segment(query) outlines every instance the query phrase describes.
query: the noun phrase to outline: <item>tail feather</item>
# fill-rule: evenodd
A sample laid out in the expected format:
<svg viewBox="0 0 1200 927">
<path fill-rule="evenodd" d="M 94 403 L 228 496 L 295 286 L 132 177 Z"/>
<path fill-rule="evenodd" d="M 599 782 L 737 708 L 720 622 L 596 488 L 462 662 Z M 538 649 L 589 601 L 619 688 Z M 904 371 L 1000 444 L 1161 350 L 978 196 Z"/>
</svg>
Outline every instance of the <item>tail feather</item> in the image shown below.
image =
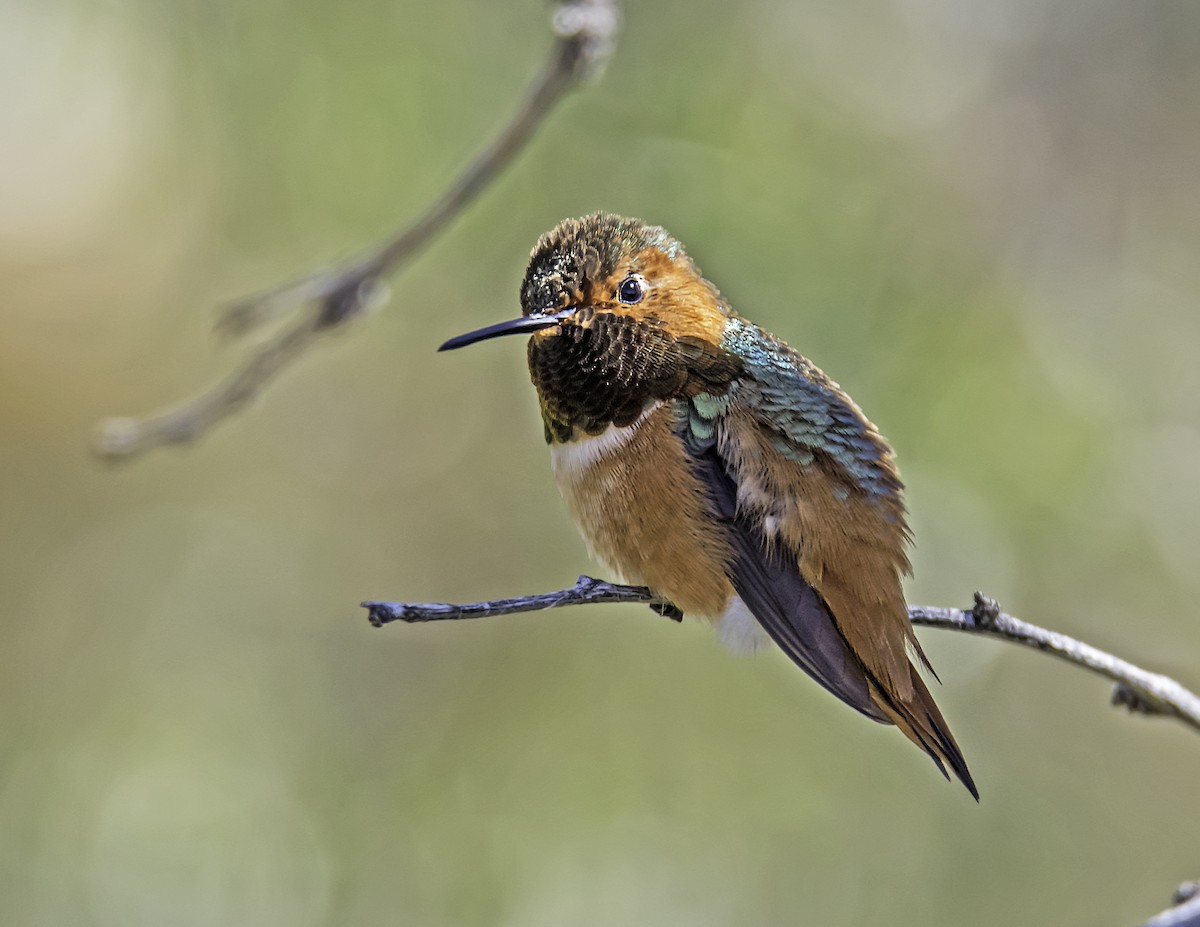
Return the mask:
<svg viewBox="0 0 1200 927">
<path fill-rule="evenodd" d="M 803 670 L 842 701 L 876 721 L 894 724 L 927 753 L 948 780 L 947 765 L 977 801 L 980 796 L 953 735 L 916 668 L 906 659 L 911 680 L 910 693 L 892 692 L 871 670 L 851 644 L 820 591 L 801 573 L 795 552 L 767 540 L 754 519 L 738 509 L 737 486 L 712 443 L 705 445 L 693 441 L 691 447 L 693 470 L 709 490 L 715 513 L 726 525 L 732 554 L 728 575 L 734 589 L 769 636 Z M 914 642 L 919 660 L 929 666 L 919 644 Z"/>
<path fill-rule="evenodd" d="M 871 695 L 875 703 L 902 732 L 928 755 L 946 778 L 950 778 L 947 766 L 978 802 L 980 796 L 962 753 L 929 690 L 915 668 L 910 665 L 913 694 L 911 699 L 903 701 L 893 698 L 873 682 L 870 687 Z"/>
</svg>

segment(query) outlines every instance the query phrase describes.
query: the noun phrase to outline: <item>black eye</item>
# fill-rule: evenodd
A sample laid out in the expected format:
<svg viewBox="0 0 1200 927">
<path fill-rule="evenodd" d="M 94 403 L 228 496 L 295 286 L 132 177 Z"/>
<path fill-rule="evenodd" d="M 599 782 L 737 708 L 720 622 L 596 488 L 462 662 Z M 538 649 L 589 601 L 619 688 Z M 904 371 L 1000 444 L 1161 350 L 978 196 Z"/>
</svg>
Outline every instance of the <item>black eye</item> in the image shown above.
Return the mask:
<svg viewBox="0 0 1200 927">
<path fill-rule="evenodd" d="M 618 297 L 622 303 L 633 304 L 640 302 L 644 296 L 644 283 L 641 278 L 636 275 L 627 276 L 619 285 L 618 290 Z"/>
</svg>

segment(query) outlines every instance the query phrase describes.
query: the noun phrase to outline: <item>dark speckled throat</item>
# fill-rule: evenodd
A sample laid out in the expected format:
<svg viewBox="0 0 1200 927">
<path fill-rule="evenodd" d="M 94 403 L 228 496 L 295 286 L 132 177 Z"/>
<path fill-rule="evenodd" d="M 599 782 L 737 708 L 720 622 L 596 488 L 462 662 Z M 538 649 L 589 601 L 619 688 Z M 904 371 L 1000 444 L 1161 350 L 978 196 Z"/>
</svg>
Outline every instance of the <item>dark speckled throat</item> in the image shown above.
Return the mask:
<svg viewBox="0 0 1200 927">
<path fill-rule="evenodd" d="M 662 228 L 607 214 L 593 214 L 577 220 L 566 220 L 544 235 L 533 249 L 520 294 L 523 316 L 547 316 L 572 306 L 577 309 L 556 327 L 535 335 L 529 343 L 528 357 L 531 376 L 540 398 L 547 441 L 565 442 L 580 434 L 598 434 L 611 425 L 628 426 L 653 402 L 693 396 L 700 392 L 723 393 L 741 370 L 740 360 L 719 346 L 693 337 L 677 337 L 652 313 L 641 317 L 598 309 L 593 287 L 616 275 L 622 259 L 654 247 L 673 260 L 691 262 L 678 242 Z"/>
<path fill-rule="evenodd" d="M 602 312 L 581 319 L 571 318 L 561 323 L 557 334 L 546 334 L 530 339 L 528 354 L 531 377 L 540 397 L 547 441 L 566 442 L 578 433 L 598 434 L 611 425 L 622 427 L 633 423 L 650 403 L 704 393 L 723 394 L 742 369 L 739 359 L 718 347 L 694 338 L 672 336 L 657 320 L 640 321 L 625 315 Z"/>
</svg>

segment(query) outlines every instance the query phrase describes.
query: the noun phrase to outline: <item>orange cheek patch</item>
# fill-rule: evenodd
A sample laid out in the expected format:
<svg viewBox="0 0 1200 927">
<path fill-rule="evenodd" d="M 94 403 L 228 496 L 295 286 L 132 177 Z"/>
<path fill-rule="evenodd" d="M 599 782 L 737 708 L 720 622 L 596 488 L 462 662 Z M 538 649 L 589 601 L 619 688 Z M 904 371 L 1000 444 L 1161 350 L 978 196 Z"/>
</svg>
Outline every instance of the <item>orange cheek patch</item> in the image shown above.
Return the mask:
<svg viewBox="0 0 1200 927">
<path fill-rule="evenodd" d="M 673 260 L 656 247 L 644 250 L 618 269 L 612 277 L 595 288 L 594 297 L 612 301 L 605 308 L 641 319 L 653 314 L 658 317 L 674 336 L 700 339 L 720 343 L 727 317 L 718 292 L 699 272 L 688 258 L 682 257 Z M 616 300 L 615 294 L 620 283 L 631 272 L 641 273 L 648 285 L 646 297 L 639 303 L 628 305 Z"/>
</svg>

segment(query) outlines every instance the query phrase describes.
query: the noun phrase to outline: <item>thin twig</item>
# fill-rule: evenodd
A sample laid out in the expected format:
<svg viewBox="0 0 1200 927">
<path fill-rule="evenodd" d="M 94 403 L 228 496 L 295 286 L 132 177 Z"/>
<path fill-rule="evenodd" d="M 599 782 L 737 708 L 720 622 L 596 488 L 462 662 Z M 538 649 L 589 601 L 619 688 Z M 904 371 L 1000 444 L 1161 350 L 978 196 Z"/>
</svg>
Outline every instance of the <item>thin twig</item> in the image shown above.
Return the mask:
<svg viewBox="0 0 1200 927">
<path fill-rule="evenodd" d="M 363 602 L 368 621 L 378 628 L 395 621 L 405 621 L 411 624 L 424 621 L 457 621 L 463 618 L 485 618 L 501 615 L 515 615 L 523 611 L 542 611 L 561 608 L 565 605 L 591 605 L 609 602 L 631 602 L 652 603 L 655 599 L 645 586 L 623 586 L 581 575 L 576 584 L 567 590 L 543 592 L 537 596 L 520 596 L 510 599 L 493 599 L 489 602 L 477 602 L 467 605 L 456 605 L 446 602 Z"/>
<path fill-rule="evenodd" d="M 1200 697 L 1168 677 L 1153 673 L 1068 636 L 1033 625 L 1001 612 L 995 602 L 976 592 L 975 607 L 966 610 L 918 606 L 909 606 L 909 617 L 914 625 L 958 631 L 995 637 L 1041 650 L 1116 682 L 1113 702 L 1140 713 L 1173 717 L 1200 732 Z M 468 604 L 363 601 L 371 624 L 377 628 L 394 621 L 417 622 L 478 618 L 549 609 L 570 605 L 619 602 L 651 604 L 655 611 L 677 620 L 682 617 L 670 604 L 659 601 L 646 587 L 617 585 L 582 575 L 573 588 L 543 594 Z"/>
<path fill-rule="evenodd" d="M 1034 648 L 1106 677 L 1116 684 L 1112 694 L 1112 703 L 1137 713 L 1171 716 L 1200 731 L 1200 698 L 1171 678 L 1147 671 L 1115 656 L 1060 633 L 1047 630 L 1001 612 L 994 601 L 977 592 L 975 606 L 967 611 L 949 608 L 910 606 L 909 615 L 914 625 L 986 634 Z"/>
<path fill-rule="evenodd" d="M 369 601 L 361 603 L 368 611 L 368 619 L 375 628 L 396 621 L 415 623 L 432 621 L 469 619 L 545 610 L 564 606 L 621 602 L 652 603 L 656 600 L 647 588 L 615 584 L 581 575 L 573 588 L 548 593 L 467 604 Z"/>
<path fill-rule="evenodd" d="M 112 418 L 101 422 L 93 445 L 97 454 L 109 458 L 128 458 L 159 445 L 192 441 L 254 397 L 287 365 L 318 340 L 316 336 L 347 323 L 379 300 L 383 277 L 409 261 L 456 217 L 513 161 L 561 99 L 584 80 L 600 72 L 614 50 L 620 18 L 615 0 L 566 0 L 555 8 L 551 22 L 556 41 L 548 61 L 534 82 L 518 111 L 491 143 L 422 216 L 391 239 L 348 264 L 315 274 L 232 305 L 222 314 L 217 327 L 224 336 L 239 336 L 281 317 L 295 315 L 295 320 L 269 339 L 232 376 L 204 394 L 177 407 L 140 418 Z"/>
</svg>

